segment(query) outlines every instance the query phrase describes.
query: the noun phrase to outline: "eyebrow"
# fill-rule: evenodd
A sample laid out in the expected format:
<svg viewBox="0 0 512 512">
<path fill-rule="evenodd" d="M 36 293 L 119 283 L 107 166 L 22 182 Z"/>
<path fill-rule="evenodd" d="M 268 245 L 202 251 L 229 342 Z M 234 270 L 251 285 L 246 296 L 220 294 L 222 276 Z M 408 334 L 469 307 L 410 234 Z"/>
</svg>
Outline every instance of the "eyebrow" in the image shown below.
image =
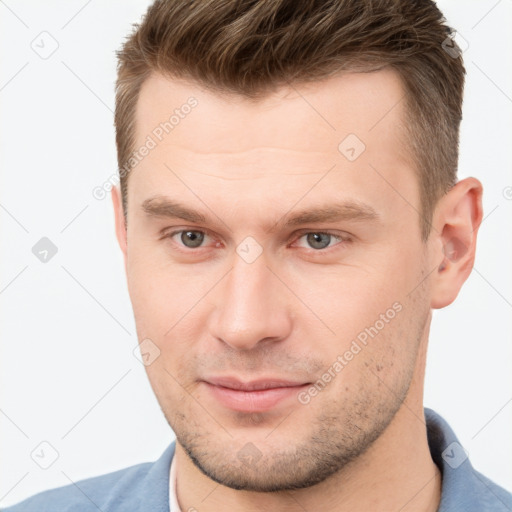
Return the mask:
<svg viewBox="0 0 512 512">
<path fill-rule="evenodd" d="M 380 221 L 380 215 L 369 205 L 356 201 L 348 201 L 341 203 L 330 204 L 319 207 L 313 207 L 285 214 L 281 219 L 273 223 L 267 232 L 273 232 L 279 229 L 311 223 L 350 221 Z M 177 218 L 194 223 L 209 223 L 209 218 L 205 215 L 165 196 L 155 196 L 144 201 L 141 206 L 143 211 L 150 217 Z"/>
</svg>

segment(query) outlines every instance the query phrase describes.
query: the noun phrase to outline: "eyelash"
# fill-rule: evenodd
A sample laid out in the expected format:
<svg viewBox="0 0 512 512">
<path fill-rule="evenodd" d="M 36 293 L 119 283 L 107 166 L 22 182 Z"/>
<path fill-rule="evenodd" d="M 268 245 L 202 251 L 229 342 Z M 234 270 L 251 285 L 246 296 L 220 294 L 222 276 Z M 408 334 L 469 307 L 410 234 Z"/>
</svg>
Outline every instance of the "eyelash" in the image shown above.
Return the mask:
<svg viewBox="0 0 512 512">
<path fill-rule="evenodd" d="M 329 235 L 339 241 L 331 246 L 321 249 L 305 248 L 308 252 L 316 254 L 325 253 L 329 252 L 337 246 L 340 245 L 344 245 L 351 242 L 352 238 L 347 235 L 341 235 L 329 230 L 304 230 L 294 234 L 294 241 L 297 241 L 309 234 L 322 234 Z M 174 236 L 188 231 L 202 233 L 207 236 L 214 238 L 213 234 L 206 230 L 194 229 L 179 229 L 163 235 L 163 238 L 168 238 L 172 240 Z M 181 251 L 188 253 L 196 252 L 206 247 L 202 246 L 195 248 L 189 248 L 181 244 L 178 244 Z"/>
</svg>

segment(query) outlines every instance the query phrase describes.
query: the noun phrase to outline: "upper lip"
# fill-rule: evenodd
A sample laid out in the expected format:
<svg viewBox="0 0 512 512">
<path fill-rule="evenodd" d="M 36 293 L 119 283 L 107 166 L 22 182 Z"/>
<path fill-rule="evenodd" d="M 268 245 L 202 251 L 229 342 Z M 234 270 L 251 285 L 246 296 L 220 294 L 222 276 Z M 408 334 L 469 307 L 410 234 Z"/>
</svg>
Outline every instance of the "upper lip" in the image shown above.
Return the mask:
<svg viewBox="0 0 512 512">
<path fill-rule="evenodd" d="M 264 378 L 245 382 L 235 377 L 211 377 L 203 380 L 208 383 L 214 385 L 242 391 L 249 391 L 262 390 L 274 388 L 291 387 L 303 386 L 308 383 L 303 381 L 298 381 L 286 380 L 278 378 Z"/>
</svg>

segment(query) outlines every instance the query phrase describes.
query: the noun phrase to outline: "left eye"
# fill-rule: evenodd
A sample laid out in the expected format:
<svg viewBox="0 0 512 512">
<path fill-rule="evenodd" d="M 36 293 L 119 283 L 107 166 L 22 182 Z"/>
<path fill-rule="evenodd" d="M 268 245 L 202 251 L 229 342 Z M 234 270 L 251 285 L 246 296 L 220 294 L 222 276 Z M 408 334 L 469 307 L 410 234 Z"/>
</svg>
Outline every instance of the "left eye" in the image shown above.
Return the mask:
<svg viewBox="0 0 512 512">
<path fill-rule="evenodd" d="M 306 233 L 299 238 L 299 240 L 305 238 L 306 242 L 310 248 L 317 250 L 321 250 L 333 245 L 335 245 L 330 243 L 334 240 L 335 241 L 343 241 L 343 238 L 341 236 L 337 236 L 330 233 L 320 232 L 310 232 Z"/>
</svg>

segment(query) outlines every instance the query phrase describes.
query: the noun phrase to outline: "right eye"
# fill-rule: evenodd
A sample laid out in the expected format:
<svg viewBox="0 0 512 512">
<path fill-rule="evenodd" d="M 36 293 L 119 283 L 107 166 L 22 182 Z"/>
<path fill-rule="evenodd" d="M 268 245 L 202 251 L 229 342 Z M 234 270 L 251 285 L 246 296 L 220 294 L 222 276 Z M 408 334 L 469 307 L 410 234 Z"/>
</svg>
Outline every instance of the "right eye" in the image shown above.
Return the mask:
<svg viewBox="0 0 512 512">
<path fill-rule="evenodd" d="M 193 249 L 201 247 L 202 244 L 206 237 L 208 237 L 205 232 L 197 230 L 178 230 L 165 235 L 165 237 L 175 240 L 177 235 L 179 235 L 178 239 L 181 244 L 185 247 L 189 249 Z"/>
</svg>

